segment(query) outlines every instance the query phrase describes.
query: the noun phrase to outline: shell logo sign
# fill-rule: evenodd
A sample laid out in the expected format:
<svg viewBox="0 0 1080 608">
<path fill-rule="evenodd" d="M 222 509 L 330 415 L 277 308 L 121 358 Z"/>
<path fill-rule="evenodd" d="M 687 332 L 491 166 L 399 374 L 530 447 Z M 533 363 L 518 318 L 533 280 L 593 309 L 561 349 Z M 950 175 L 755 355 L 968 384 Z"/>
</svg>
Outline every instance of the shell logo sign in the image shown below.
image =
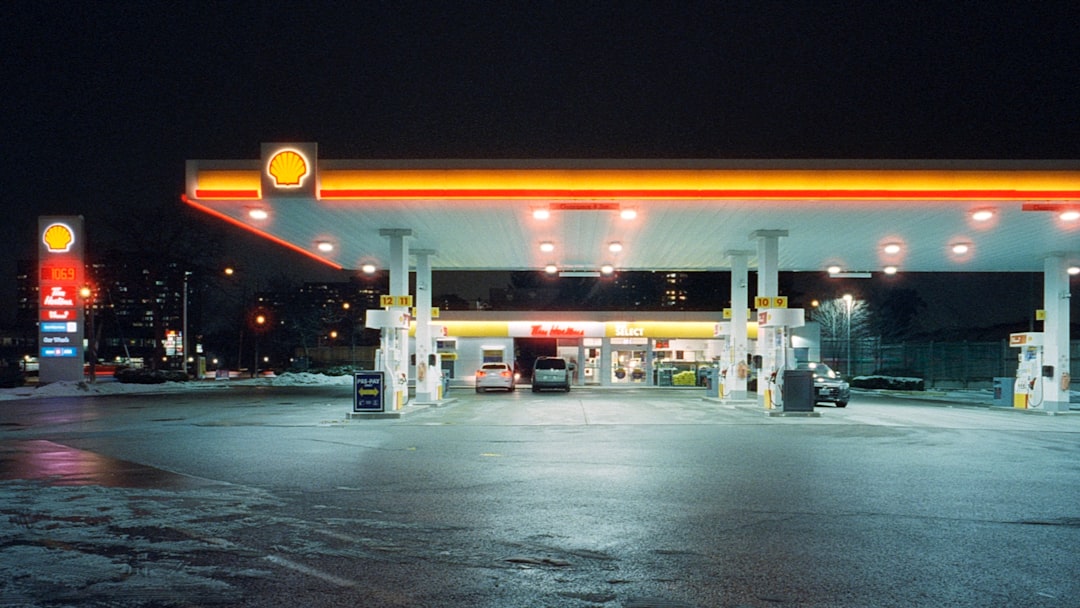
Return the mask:
<svg viewBox="0 0 1080 608">
<path fill-rule="evenodd" d="M 292 188 L 301 186 L 305 176 L 309 174 L 307 160 L 297 150 L 287 149 L 278 152 L 271 158 L 268 164 L 267 171 L 276 187 Z"/>
<path fill-rule="evenodd" d="M 65 224 L 61 223 L 55 223 L 48 226 L 43 232 L 42 240 L 49 253 L 64 253 L 70 251 L 75 240 L 72 228 Z"/>
</svg>

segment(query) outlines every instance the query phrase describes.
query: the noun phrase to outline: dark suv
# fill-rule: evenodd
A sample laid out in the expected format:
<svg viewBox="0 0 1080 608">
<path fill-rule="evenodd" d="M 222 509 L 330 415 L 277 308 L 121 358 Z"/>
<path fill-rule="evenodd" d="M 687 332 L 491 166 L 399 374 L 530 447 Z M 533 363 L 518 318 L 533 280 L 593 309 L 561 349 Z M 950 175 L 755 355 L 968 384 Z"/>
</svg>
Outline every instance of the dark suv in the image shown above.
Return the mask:
<svg viewBox="0 0 1080 608">
<path fill-rule="evenodd" d="M 534 363 L 532 378 L 532 391 L 537 392 L 543 389 L 560 389 L 569 393 L 571 386 L 571 379 L 570 366 L 566 359 L 561 357 L 551 357 L 543 356 L 536 359 Z"/>
</svg>

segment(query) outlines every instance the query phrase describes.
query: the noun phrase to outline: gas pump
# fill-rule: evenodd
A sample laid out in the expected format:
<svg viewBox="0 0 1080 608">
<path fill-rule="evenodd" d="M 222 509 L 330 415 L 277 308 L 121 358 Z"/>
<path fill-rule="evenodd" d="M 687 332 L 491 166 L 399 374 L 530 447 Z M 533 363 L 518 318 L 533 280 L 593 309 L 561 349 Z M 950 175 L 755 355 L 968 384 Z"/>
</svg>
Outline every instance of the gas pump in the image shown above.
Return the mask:
<svg viewBox="0 0 1080 608">
<path fill-rule="evenodd" d="M 1044 336 L 1042 332 L 1010 333 L 1010 346 L 1020 349 L 1013 395 L 1013 408 L 1025 409 L 1042 407 L 1044 393 L 1043 380 L 1044 382 L 1043 355 Z"/>
<path fill-rule="evenodd" d="M 795 367 L 794 352 L 790 347 L 790 329 L 803 326 L 805 322 L 804 309 L 774 308 L 758 309 L 759 351 L 762 357 L 762 365 L 758 378 L 758 386 L 759 404 L 766 409 L 783 408 L 783 392 L 784 372 Z M 771 329 L 762 333 L 761 329 Z"/>
<path fill-rule="evenodd" d="M 411 318 L 407 307 L 391 307 L 383 310 L 374 309 L 366 310 L 366 327 L 380 329 L 380 347 L 376 352 L 375 370 L 384 372 L 385 383 L 382 397 L 383 411 L 399 411 L 408 400 L 408 361 L 400 358 L 402 340 L 407 344 L 409 327 Z"/>
</svg>

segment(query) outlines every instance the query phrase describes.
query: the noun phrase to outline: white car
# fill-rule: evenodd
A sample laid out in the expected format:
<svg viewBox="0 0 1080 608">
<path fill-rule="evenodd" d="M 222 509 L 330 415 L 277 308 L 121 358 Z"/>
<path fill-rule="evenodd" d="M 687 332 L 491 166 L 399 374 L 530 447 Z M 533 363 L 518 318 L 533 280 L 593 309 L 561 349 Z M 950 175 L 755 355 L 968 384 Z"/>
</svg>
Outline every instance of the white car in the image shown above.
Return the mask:
<svg viewBox="0 0 1080 608">
<path fill-rule="evenodd" d="M 506 363 L 484 363 L 480 369 L 476 371 L 476 383 L 475 388 L 476 392 L 483 392 L 489 389 L 499 389 L 509 391 L 515 391 L 515 376 L 511 367 Z"/>
</svg>

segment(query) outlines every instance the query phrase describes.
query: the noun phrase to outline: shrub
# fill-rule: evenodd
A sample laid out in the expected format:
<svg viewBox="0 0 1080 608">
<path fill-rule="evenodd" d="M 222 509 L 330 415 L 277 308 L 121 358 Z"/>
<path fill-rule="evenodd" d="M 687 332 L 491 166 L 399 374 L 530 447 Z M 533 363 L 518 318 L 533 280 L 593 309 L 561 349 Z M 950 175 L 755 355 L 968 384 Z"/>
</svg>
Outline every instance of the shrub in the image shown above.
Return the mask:
<svg viewBox="0 0 1080 608">
<path fill-rule="evenodd" d="M 921 391 L 925 390 L 924 379 L 915 377 L 902 377 L 878 375 L 872 375 L 870 376 L 859 376 L 853 377 L 850 381 L 850 385 L 855 388 L 916 391 Z"/>
<path fill-rule="evenodd" d="M 115 371 L 114 376 L 118 382 L 124 383 L 143 384 L 159 384 L 171 381 L 175 382 L 180 381 L 187 381 L 188 377 L 185 372 L 178 370 L 153 370 L 142 368 L 122 368 Z"/>
</svg>

